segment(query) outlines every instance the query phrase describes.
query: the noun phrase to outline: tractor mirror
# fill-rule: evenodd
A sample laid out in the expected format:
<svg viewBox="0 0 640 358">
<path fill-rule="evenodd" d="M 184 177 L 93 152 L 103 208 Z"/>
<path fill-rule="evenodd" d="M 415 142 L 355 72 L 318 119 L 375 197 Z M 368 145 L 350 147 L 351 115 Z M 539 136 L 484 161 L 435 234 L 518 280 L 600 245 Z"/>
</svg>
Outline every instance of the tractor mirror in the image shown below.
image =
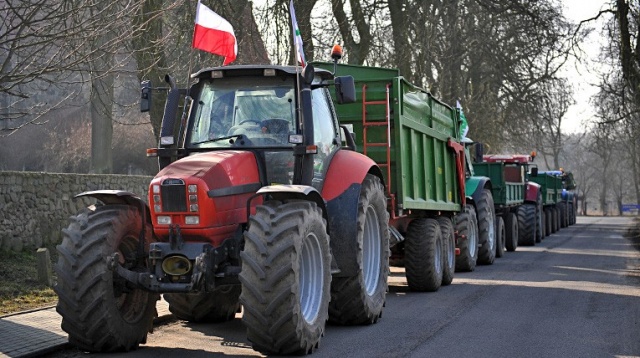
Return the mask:
<svg viewBox="0 0 640 358">
<path fill-rule="evenodd" d="M 308 85 L 311 85 L 314 79 L 315 75 L 315 69 L 312 64 L 307 64 L 304 69 L 302 74 L 304 82 Z"/>
<path fill-rule="evenodd" d="M 149 112 L 151 107 L 151 103 L 152 85 L 150 80 L 146 80 L 146 81 L 141 82 L 141 90 L 140 107 L 140 111 L 144 113 L 145 112 Z"/>
<path fill-rule="evenodd" d="M 538 175 L 538 168 L 536 167 L 532 167 L 531 170 L 531 176 L 533 177 L 537 177 Z"/>
<path fill-rule="evenodd" d="M 335 83 L 336 99 L 337 104 L 344 104 L 353 103 L 356 101 L 355 88 L 354 78 L 351 76 L 340 76 L 335 78 L 334 83 Z"/>
</svg>

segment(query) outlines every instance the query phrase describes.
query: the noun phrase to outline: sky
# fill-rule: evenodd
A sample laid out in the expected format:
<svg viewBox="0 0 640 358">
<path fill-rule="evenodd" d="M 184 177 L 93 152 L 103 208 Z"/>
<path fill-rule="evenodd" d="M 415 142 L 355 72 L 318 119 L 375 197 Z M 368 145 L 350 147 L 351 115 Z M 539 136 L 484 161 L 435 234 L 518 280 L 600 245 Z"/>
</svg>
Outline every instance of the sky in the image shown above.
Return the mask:
<svg viewBox="0 0 640 358">
<path fill-rule="evenodd" d="M 594 85 L 599 80 L 593 70 L 596 69 L 593 64 L 579 64 L 572 60 L 565 70 L 564 76 L 567 76 L 574 87 L 574 97 L 576 104 L 570 107 L 568 112 L 563 121 L 561 128 L 563 132 L 569 133 L 582 132 L 587 122 L 593 119 L 594 115 L 594 111 L 592 106 L 589 102 L 590 97 L 597 93 L 597 89 Z M 563 5 L 564 15 L 571 21 L 577 23 L 582 20 L 588 19 L 594 17 L 604 5 L 605 1 L 601 0 L 561 0 Z M 596 59 L 600 49 L 600 44 L 604 39 L 601 32 L 602 26 L 602 20 L 593 24 L 594 31 L 585 41 L 583 48 L 589 58 Z"/>
</svg>

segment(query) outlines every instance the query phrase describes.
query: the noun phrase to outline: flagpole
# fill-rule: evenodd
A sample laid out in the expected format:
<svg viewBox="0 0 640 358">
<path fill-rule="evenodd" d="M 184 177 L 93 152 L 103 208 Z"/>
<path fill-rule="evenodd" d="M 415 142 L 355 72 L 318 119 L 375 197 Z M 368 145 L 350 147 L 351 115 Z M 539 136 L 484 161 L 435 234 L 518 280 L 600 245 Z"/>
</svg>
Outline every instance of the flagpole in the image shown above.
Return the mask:
<svg viewBox="0 0 640 358">
<path fill-rule="evenodd" d="M 292 31 L 292 46 L 293 50 L 294 64 L 296 71 L 296 85 L 297 93 L 299 94 L 301 89 L 300 86 L 300 65 L 298 61 L 297 55 L 299 50 L 298 48 L 298 44 L 296 40 L 296 31 L 297 21 L 294 14 L 295 12 L 294 7 L 293 0 L 290 0 L 290 11 Z M 302 128 L 302 123 L 301 103 L 298 101 L 296 110 L 298 115 L 299 128 Z M 299 95 L 295 97 L 299 99 Z"/>
</svg>

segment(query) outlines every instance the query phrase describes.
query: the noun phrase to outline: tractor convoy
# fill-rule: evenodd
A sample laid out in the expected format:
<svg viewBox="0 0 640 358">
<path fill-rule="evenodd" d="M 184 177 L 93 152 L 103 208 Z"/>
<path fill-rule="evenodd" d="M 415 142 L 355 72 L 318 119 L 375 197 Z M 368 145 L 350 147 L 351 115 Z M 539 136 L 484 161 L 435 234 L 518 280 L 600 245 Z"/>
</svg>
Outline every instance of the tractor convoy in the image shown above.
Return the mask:
<svg viewBox="0 0 640 358">
<path fill-rule="evenodd" d="M 165 79 L 170 88 L 165 108 L 159 146 L 147 152 L 158 159 L 160 171 L 150 183 L 147 200 L 120 190 L 100 190 L 78 194 L 98 201 L 73 217 L 64 232 L 56 266 L 58 306 L 70 343 L 90 352 L 128 351 L 144 343 L 152 327 L 156 302 L 162 294 L 176 318 L 197 322 L 225 322 L 240 312 L 253 348 L 266 354 L 309 354 L 317 348 L 328 321 L 342 325 L 366 325 L 378 322 L 383 312 L 390 264 L 404 267 L 409 288 L 413 291 L 434 291 L 453 282 L 455 272 L 475 270 L 477 264 L 490 265 L 506 251 L 515 251 L 518 245 L 533 245 L 551 232 L 575 222 L 575 196 L 569 192 L 576 184 L 565 173 L 538 172 L 530 156 L 484 155 L 460 135 L 460 111 L 407 82 L 397 70 L 336 64 L 342 53 L 334 50 L 332 63 L 312 63 L 303 68 L 269 65 L 224 66 L 200 70 L 192 76 L 197 82 L 182 90 L 169 75 Z M 154 88 L 146 81 L 142 87 L 142 109 L 148 111 Z M 185 115 L 179 121 L 177 116 L 182 97 Z"/>
</svg>

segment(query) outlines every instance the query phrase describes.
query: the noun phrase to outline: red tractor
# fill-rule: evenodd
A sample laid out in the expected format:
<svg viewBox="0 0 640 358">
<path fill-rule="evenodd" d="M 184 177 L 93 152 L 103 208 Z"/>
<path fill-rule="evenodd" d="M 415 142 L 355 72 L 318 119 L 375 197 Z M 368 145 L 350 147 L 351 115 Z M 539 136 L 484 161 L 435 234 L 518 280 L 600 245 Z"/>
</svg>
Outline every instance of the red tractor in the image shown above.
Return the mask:
<svg viewBox="0 0 640 358">
<path fill-rule="evenodd" d="M 99 352 L 134 349 L 145 341 L 155 315 L 156 301 L 162 293 L 177 318 L 199 322 L 219 322 L 233 319 L 242 306 L 248 337 L 257 351 L 276 354 L 308 354 L 317 347 L 328 320 L 342 325 L 374 324 L 381 316 L 387 289 L 389 242 L 387 203 L 381 171 L 374 161 L 356 152 L 352 136 L 339 125 L 327 86 L 335 84 L 338 103 L 349 103 L 355 100 L 354 80 L 350 76 L 336 77 L 330 72 L 307 65 L 301 73 L 297 67 L 262 65 L 207 68 L 192 75 L 198 81 L 188 89 L 178 89 L 170 77 L 165 78 L 170 87 L 163 118 L 160 145 L 150 153 L 158 157 L 161 170 L 150 183 L 148 203 L 130 192 L 111 190 L 88 191 L 77 196 L 96 198 L 100 202 L 72 217 L 58 250 L 60 254 L 56 269 L 58 280 L 55 290 L 59 296 L 57 310 L 63 317 L 62 327 L 69 335 L 69 341 L 84 350 Z M 175 121 L 180 97 L 187 95 L 185 121 Z M 148 109 L 152 87 L 143 83 L 142 109 Z"/>
</svg>

